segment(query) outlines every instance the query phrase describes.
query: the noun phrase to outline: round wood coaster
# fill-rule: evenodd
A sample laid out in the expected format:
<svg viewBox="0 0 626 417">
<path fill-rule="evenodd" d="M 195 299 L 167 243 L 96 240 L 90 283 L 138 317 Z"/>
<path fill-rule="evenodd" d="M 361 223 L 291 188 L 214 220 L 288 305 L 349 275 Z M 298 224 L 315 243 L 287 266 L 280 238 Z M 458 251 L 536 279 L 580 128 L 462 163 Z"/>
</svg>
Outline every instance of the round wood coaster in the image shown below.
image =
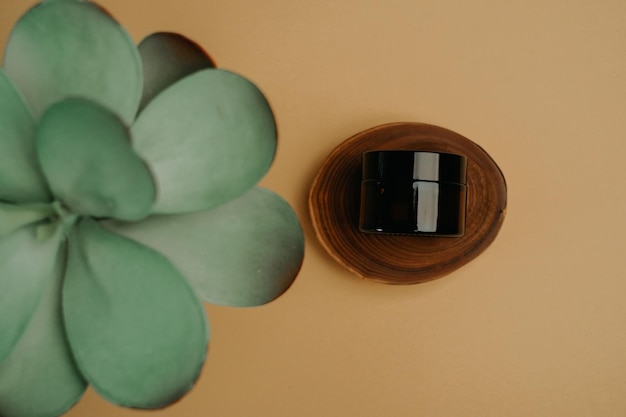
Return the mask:
<svg viewBox="0 0 626 417">
<path fill-rule="evenodd" d="M 375 127 L 357 134 L 336 147 L 326 159 L 313 182 L 309 197 L 309 208 L 314 228 L 319 240 L 333 258 L 346 268 L 361 277 L 389 284 L 416 284 L 441 277 L 468 263 L 486 249 L 495 238 L 500 229 L 506 213 L 507 191 L 504 176 L 492 158 L 480 147 L 468 139 L 452 131 L 436 126 L 417 123 L 394 123 Z M 428 237 L 362 233 L 358 228 L 359 216 L 361 171 L 361 156 L 363 152 L 372 150 L 402 150 L 446 152 L 464 155 L 468 158 L 466 229 L 464 237 Z"/>
</svg>

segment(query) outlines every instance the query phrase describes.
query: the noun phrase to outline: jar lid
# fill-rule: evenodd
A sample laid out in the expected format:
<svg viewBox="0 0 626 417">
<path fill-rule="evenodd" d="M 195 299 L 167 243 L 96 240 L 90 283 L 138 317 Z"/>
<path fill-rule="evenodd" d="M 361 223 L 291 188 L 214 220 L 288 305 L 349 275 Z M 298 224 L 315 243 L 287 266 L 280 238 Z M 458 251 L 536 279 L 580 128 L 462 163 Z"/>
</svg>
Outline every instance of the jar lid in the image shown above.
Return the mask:
<svg viewBox="0 0 626 417">
<path fill-rule="evenodd" d="M 383 151 L 367 151 L 362 154 L 362 180 L 393 180 L 397 181 L 416 180 L 453 183 L 466 184 L 466 174 L 467 160 L 465 156 L 447 153 L 424 151 L 387 150 Z"/>
</svg>

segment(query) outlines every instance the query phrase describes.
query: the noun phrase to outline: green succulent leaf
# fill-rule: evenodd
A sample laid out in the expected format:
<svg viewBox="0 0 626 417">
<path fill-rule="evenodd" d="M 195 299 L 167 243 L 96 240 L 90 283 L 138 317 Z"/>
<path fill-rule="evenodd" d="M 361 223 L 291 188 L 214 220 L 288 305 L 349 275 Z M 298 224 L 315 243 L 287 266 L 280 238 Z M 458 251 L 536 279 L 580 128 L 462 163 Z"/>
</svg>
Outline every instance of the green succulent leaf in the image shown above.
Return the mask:
<svg viewBox="0 0 626 417">
<path fill-rule="evenodd" d="M 276 128 L 271 110 L 263 95 L 252 83 L 233 73 L 216 69 L 206 69 L 185 77 L 162 92 L 142 111 L 132 129 L 135 148 L 149 164 L 155 174 L 159 188 L 159 192 L 153 213 L 174 213 L 201 210 L 219 205 L 240 195 L 259 181 L 271 165 L 276 147 Z"/>
<path fill-rule="evenodd" d="M 85 377 L 100 394 L 110 401 L 127 407 L 144 408 L 156 408 L 165 406 L 176 400 L 189 390 L 198 376 L 205 358 L 208 341 L 208 331 L 204 310 L 192 289 L 168 260 L 158 253 L 136 242 L 109 231 L 93 220 L 86 218 L 76 225 L 69 237 L 69 251 L 67 272 L 63 292 L 63 310 L 68 338 L 79 367 Z"/>
<path fill-rule="evenodd" d="M 38 163 L 35 151 L 35 134 L 36 124 L 29 110 L 13 84 L 2 69 L 0 69 L 0 200 L 16 203 L 29 203 L 49 201 L 51 197 L 44 178 Z"/>
<path fill-rule="evenodd" d="M 173 264 L 177 266 L 206 302 L 234 306 L 253 306 L 267 303 L 282 294 L 292 283 L 300 269 L 304 252 L 304 239 L 297 217 L 290 207 L 281 197 L 266 189 L 254 188 L 238 198 L 211 210 L 181 215 L 167 215 L 153 216 L 139 223 L 107 223 L 107 227 L 157 250 L 167 256 Z"/>
<path fill-rule="evenodd" d="M 44 241 L 38 240 L 35 226 L 28 226 L 20 229 L 0 239 L 0 363 L 12 351 L 38 306 L 40 297 L 55 272 L 59 272 L 57 257 L 59 249 L 60 237 L 56 235 Z"/>
<path fill-rule="evenodd" d="M 128 125 L 132 122 L 137 112 L 143 82 L 140 56 L 128 33 L 103 10 L 90 2 L 68 1 L 49 1 L 36 5 L 19 20 L 9 38 L 5 51 L 4 67 L 7 73 L 24 95 L 37 119 L 50 104 L 70 96 L 87 97 L 118 113 Z"/>
<path fill-rule="evenodd" d="M 34 226 L 18 231 L 0 241 L 0 247 L 14 243 L 16 249 L 9 263 L 2 254 L 2 281 L 0 293 L 0 322 L 1 332 L 0 344 L 5 345 L 7 333 L 11 337 L 5 326 L 5 321 L 22 324 L 19 338 L 9 355 L 0 360 L 0 415 L 7 417 L 53 417 L 63 413 L 79 400 L 86 388 L 86 383 L 78 372 L 66 340 L 61 315 L 61 290 L 65 251 L 59 249 L 58 238 L 42 243 L 35 238 Z M 15 272 L 20 274 L 19 284 L 6 291 L 7 282 L 15 283 Z M 29 321 L 24 322 L 23 314 L 28 308 Z M 22 266 L 18 268 L 7 265 L 16 264 L 21 260 Z"/>
<path fill-rule="evenodd" d="M 49 204 L 14 205 L 0 202 L 0 238 L 9 234 L 27 225 L 49 218 L 54 212 L 53 207 Z"/>
<path fill-rule="evenodd" d="M 144 108 L 155 96 L 175 82 L 197 71 L 208 68 L 214 68 L 215 64 L 205 51 L 195 42 L 179 34 L 167 32 L 157 32 L 148 36 L 141 41 L 138 47 L 143 64 L 143 73 L 144 85 L 140 108 Z"/>
<path fill-rule="evenodd" d="M 132 148 L 129 137 L 129 131 L 117 116 L 95 103 L 81 99 L 67 99 L 51 106 L 42 117 L 37 138 L 37 151 L 44 172 L 56 197 L 66 205 L 75 213 L 101 217 L 112 217 L 124 220 L 134 220 L 145 216 L 149 211 L 155 199 L 156 187 L 148 167 Z"/>
</svg>

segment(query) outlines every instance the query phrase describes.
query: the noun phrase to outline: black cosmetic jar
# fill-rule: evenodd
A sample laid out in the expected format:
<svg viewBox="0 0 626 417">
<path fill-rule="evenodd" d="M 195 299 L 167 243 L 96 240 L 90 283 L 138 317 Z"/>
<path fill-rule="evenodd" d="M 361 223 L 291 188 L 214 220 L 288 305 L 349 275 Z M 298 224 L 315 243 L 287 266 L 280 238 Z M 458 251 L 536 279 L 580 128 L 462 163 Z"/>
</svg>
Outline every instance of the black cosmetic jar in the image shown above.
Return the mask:
<svg viewBox="0 0 626 417">
<path fill-rule="evenodd" d="M 467 160 L 465 156 L 447 153 L 424 151 L 385 150 L 364 152 L 362 156 L 362 173 L 359 229 L 364 232 L 377 233 L 459 237 L 464 235 L 467 193 L 466 180 Z"/>
</svg>

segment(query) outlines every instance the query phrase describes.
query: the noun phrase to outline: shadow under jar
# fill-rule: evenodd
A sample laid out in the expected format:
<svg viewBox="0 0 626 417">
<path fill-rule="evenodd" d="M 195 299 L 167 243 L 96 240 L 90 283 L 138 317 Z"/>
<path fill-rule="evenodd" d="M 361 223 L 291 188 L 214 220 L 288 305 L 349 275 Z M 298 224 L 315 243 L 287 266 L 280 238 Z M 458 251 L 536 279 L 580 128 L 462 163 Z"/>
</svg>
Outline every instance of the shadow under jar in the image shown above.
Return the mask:
<svg viewBox="0 0 626 417">
<path fill-rule="evenodd" d="M 466 181 L 467 159 L 461 155 L 437 152 L 421 151 L 388 150 L 364 152 L 362 156 L 362 179 L 359 230 L 372 233 L 459 237 L 464 235 L 467 192 Z"/>
</svg>

